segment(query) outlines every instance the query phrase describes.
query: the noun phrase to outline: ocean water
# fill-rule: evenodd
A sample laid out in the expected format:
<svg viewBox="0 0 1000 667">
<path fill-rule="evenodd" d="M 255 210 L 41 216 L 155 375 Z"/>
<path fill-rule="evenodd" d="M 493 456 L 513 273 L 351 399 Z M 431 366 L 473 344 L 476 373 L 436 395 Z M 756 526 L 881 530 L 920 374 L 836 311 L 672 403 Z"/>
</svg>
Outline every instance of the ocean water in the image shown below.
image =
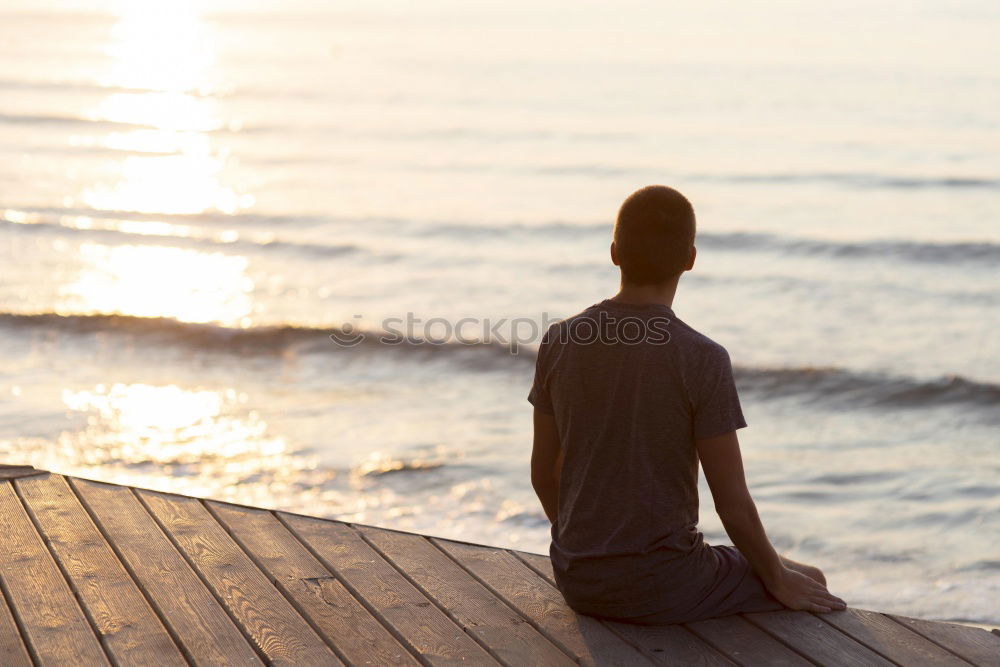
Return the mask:
<svg viewBox="0 0 1000 667">
<path fill-rule="evenodd" d="M 740 432 L 750 484 L 769 534 L 781 552 L 824 568 L 832 590 L 853 605 L 931 618 L 1000 624 L 1000 314 L 1000 8 L 989 2 L 696 3 L 487 2 L 187 2 L 0 0 L 0 459 L 98 479 L 545 552 L 549 528 L 529 484 L 530 406 L 526 401 L 541 323 L 570 315 L 616 291 L 616 274 L 608 260 L 611 221 L 622 198 L 645 183 L 670 183 L 691 197 L 699 217 L 698 262 L 682 280 L 674 308 L 680 318 L 728 347 L 750 427 Z M 702 484 L 702 527 L 709 542 L 728 543 Z M 386 327 L 407 334 L 407 344 L 393 345 L 378 334 Z"/>
</svg>

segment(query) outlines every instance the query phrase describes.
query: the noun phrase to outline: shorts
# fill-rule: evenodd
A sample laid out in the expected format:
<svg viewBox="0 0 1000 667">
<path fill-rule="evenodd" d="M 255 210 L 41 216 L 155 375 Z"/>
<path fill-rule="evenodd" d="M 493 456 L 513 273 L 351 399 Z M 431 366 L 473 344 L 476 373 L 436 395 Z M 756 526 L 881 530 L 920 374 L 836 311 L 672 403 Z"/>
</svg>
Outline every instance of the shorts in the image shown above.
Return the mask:
<svg viewBox="0 0 1000 667">
<path fill-rule="evenodd" d="M 687 609 L 670 608 L 637 617 L 617 618 L 603 617 L 620 622 L 643 625 L 660 625 L 689 622 L 747 612 L 772 611 L 786 609 L 784 605 L 769 593 L 744 556 L 733 546 L 710 546 L 719 560 L 719 566 L 714 584 L 706 596 Z"/>
</svg>

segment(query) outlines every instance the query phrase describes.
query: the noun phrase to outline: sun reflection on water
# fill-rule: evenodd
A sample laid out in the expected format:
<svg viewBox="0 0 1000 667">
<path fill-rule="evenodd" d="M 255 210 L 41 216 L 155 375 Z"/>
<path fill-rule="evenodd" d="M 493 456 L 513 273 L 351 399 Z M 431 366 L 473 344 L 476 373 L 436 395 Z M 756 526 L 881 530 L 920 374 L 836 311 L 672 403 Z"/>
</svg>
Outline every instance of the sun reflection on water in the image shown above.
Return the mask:
<svg viewBox="0 0 1000 667">
<path fill-rule="evenodd" d="M 110 176 L 86 186 L 80 196 L 81 202 L 96 209 L 147 213 L 190 214 L 212 211 L 233 214 L 254 204 L 253 196 L 238 191 L 226 178 L 228 154 L 211 140 L 209 133 L 222 129 L 239 131 L 239 122 L 224 117 L 218 97 L 222 89 L 215 70 L 216 41 L 211 24 L 202 18 L 193 2 L 177 1 L 169 3 L 134 2 L 121 4 L 121 15 L 105 53 L 113 59 L 109 73 L 99 79 L 101 85 L 119 89 L 86 114 L 90 119 L 125 125 L 103 136 L 73 136 L 74 145 L 96 145 L 130 154 L 106 166 Z"/>
<path fill-rule="evenodd" d="M 195 493 L 211 490 L 215 497 L 231 496 L 245 501 L 250 497 L 259 500 L 280 492 L 289 485 L 289 476 L 315 467 L 315 463 L 294 452 L 283 437 L 270 434 L 267 423 L 256 411 L 247 408 L 248 395 L 231 388 L 218 390 L 185 388 L 177 385 L 160 385 L 116 383 L 109 385 L 99 384 L 90 388 L 64 388 L 61 400 L 70 413 L 84 416 L 87 424 L 81 429 L 64 431 L 58 438 L 55 451 L 48 453 L 60 464 L 50 469 L 68 468 L 78 474 L 99 471 L 105 476 L 109 470 L 116 470 L 116 482 L 137 483 L 144 487 Z"/>
<path fill-rule="evenodd" d="M 224 126 L 218 110 L 218 102 L 214 99 L 198 97 L 184 93 L 168 92 L 145 92 L 143 93 L 118 93 L 108 96 L 92 113 L 93 117 L 120 124 L 146 126 L 165 131 L 184 132 L 211 132 Z"/>
<path fill-rule="evenodd" d="M 203 153 L 184 153 L 167 156 L 128 156 L 119 165 L 120 180 L 112 186 L 97 185 L 84 192 L 81 200 L 89 206 L 100 210 L 131 211 L 146 213 L 193 214 L 212 209 L 232 215 L 253 200 L 219 184 L 219 176 L 224 164 L 223 158 Z"/>
<path fill-rule="evenodd" d="M 202 19 L 194 0 L 172 0 L 168 2 L 128 0 L 119 4 L 119 19 L 111 32 L 112 40 L 105 49 L 105 53 L 113 58 L 112 70 L 99 81 L 103 86 L 148 90 L 204 93 L 209 91 L 212 83 L 207 76 L 216 62 L 215 35 L 210 24 Z"/>
<path fill-rule="evenodd" d="M 115 383 L 109 387 L 98 385 L 92 390 L 63 390 L 63 401 L 67 409 L 88 414 L 88 427 L 82 434 L 88 445 L 85 449 L 89 457 L 139 464 L 147 463 L 166 464 L 202 463 L 206 458 L 222 458 L 230 465 L 240 466 L 240 458 L 247 456 L 272 456 L 284 453 L 286 449 L 283 439 L 266 436 L 267 425 L 253 410 L 243 416 L 227 414 L 225 409 L 231 404 L 239 405 L 240 397 L 233 389 L 225 392 L 183 389 L 174 385 L 160 386 Z"/>
<path fill-rule="evenodd" d="M 113 247 L 94 243 L 83 243 L 78 254 L 83 263 L 78 279 L 62 288 L 62 308 L 70 312 L 112 313 L 144 317 L 167 317 L 190 322 L 215 322 L 231 326 L 249 326 L 252 307 L 251 294 L 254 282 L 246 275 L 247 261 L 245 257 L 166 247 L 130 245 Z"/>
</svg>

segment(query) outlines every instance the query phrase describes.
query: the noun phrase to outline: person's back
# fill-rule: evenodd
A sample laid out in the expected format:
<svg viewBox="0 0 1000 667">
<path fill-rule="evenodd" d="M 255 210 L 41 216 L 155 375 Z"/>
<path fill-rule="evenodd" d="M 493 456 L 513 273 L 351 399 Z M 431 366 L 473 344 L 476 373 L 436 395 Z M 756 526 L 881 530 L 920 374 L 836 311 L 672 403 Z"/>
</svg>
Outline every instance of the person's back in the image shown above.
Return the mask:
<svg viewBox="0 0 1000 667">
<path fill-rule="evenodd" d="M 764 534 L 745 486 L 735 430 L 745 426 L 726 350 L 679 319 L 670 307 L 679 276 L 694 265 L 694 213 L 686 199 L 672 189 L 657 185 L 634 193 L 623 205 L 616 223 L 612 260 L 623 268 L 621 292 L 551 327 L 541 343 L 530 401 L 535 405 L 535 441 L 531 478 L 549 518 L 553 520 L 551 554 L 556 580 L 568 603 L 578 612 L 645 623 L 681 622 L 732 613 L 794 607 L 822 611 L 843 606 L 843 602 L 828 593 L 819 570 L 777 557 Z M 707 545 L 697 529 L 699 454 L 726 529 L 747 557 L 734 547 Z"/>
<path fill-rule="evenodd" d="M 538 409 L 554 411 L 562 442 L 567 442 L 561 473 L 559 512 L 550 553 L 558 580 L 574 608 L 594 614 L 633 616 L 659 611 L 669 595 L 678 607 L 687 608 L 710 596 L 717 565 L 698 532 L 697 457 L 694 437 L 714 437 L 745 425 L 732 383 L 727 351 L 678 320 L 669 306 L 654 304 L 627 304 L 606 300 L 554 326 L 545 340 L 539 364 L 539 388 L 531 397 Z"/>
</svg>

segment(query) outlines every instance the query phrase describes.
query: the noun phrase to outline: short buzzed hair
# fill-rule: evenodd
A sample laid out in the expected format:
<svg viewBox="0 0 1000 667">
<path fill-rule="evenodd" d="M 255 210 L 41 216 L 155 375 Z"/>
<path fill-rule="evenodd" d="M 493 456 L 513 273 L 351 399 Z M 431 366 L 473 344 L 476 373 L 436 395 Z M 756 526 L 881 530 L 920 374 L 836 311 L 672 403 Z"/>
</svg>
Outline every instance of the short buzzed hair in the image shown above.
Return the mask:
<svg viewBox="0 0 1000 667">
<path fill-rule="evenodd" d="M 635 285 L 663 284 L 682 272 L 686 268 L 695 236 L 695 214 L 691 203 L 679 192 L 667 186 L 651 185 L 634 192 L 623 203 L 619 210 L 614 228 L 614 242 L 624 281 Z"/>
</svg>

